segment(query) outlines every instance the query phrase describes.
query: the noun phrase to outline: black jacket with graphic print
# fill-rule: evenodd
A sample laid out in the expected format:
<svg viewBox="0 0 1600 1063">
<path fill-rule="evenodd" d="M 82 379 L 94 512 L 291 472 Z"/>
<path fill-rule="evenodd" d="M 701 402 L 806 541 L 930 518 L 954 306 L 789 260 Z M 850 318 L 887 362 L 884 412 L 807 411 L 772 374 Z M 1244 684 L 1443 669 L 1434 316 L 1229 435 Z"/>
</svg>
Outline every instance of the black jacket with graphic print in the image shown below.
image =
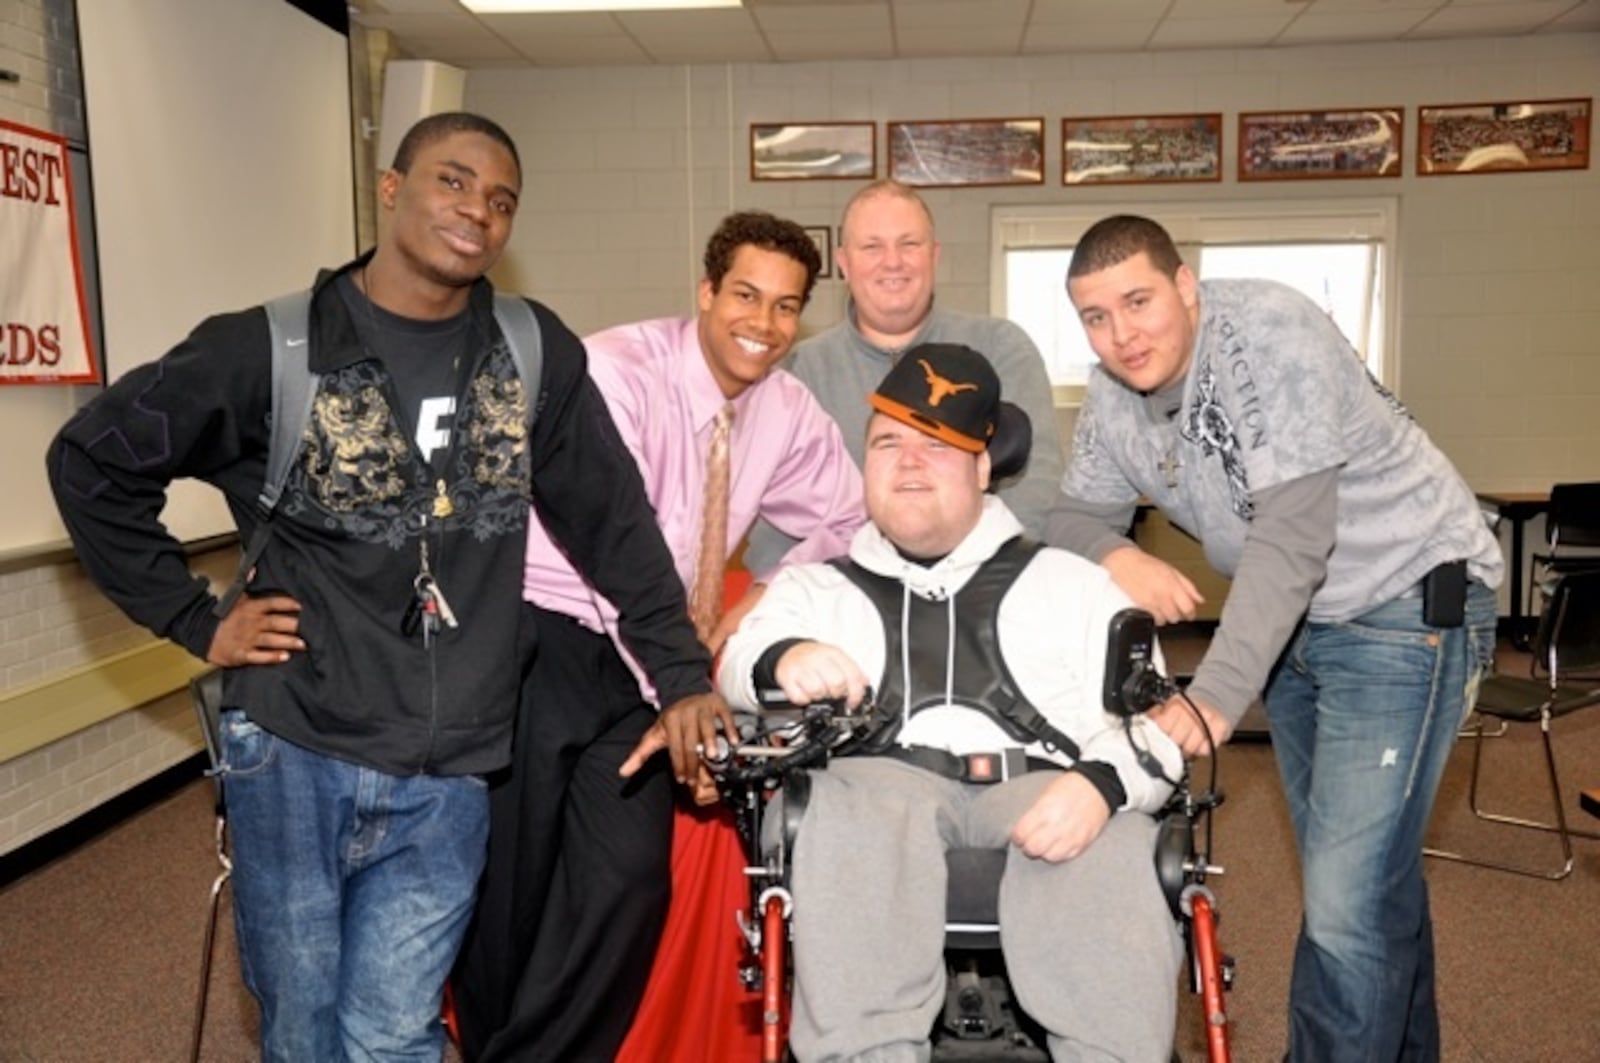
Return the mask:
<svg viewBox="0 0 1600 1063">
<path fill-rule="evenodd" d="M 393 409 L 394 392 L 382 362 L 365 349 L 333 278 L 364 265 L 365 257 L 318 278 L 311 308 L 310 365 L 325 378 L 250 592 L 290 594 L 301 603 L 300 632 L 309 648 L 282 665 L 233 668 L 226 678 L 226 699 L 271 733 L 317 752 L 400 775 L 480 773 L 504 766 L 526 647 L 518 644 L 529 494 L 552 535 L 599 591 L 620 608 L 622 637 L 651 675 L 663 704 L 709 689 L 709 659 L 688 621 L 683 591 L 635 465 L 588 373 L 582 344 L 546 307 L 533 303 L 543 336 L 543 371 L 530 442 L 522 383 L 493 316 L 491 286 L 480 280 L 470 294 L 474 338 L 464 359 L 451 445 L 436 474 L 430 470 Z M 88 575 L 132 618 L 204 658 L 218 624 L 208 583 L 190 573 L 181 548 L 158 520 L 168 482 L 184 476 L 207 481 L 223 491 L 244 541 L 253 532 L 269 443 L 270 343 L 265 311 L 258 307 L 208 319 L 162 359 L 128 373 L 63 426 L 46 459 L 58 506 Z M 430 646 L 401 630 L 426 533 L 430 564 L 461 626 L 443 630 Z M 434 516 L 438 476 L 445 479 L 451 515 Z"/>
</svg>

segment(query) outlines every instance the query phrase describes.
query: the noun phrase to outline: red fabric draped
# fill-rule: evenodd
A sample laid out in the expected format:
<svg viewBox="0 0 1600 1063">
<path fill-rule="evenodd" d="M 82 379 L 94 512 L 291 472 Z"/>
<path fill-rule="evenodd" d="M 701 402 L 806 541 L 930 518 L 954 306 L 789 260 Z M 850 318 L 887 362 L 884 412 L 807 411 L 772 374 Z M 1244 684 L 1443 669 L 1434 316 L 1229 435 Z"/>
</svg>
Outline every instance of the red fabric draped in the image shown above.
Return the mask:
<svg viewBox="0 0 1600 1063">
<path fill-rule="evenodd" d="M 749 885 L 743 871 L 746 859 L 731 812 L 723 805 L 697 809 L 682 799 L 675 810 L 671 867 L 672 902 L 644 997 L 616 1063 L 742 1063 L 761 1059 L 761 993 L 744 989 L 737 976 L 745 945 L 734 914 L 750 907 Z M 727 609 L 741 598 L 751 583 L 751 574 L 731 564 L 724 583 Z"/>
<path fill-rule="evenodd" d="M 738 979 L 738 966 L 743 953 L 743 942 L 734 914 L 750 906 L 748 887 L 743 871 L 745 858 L 730 812 L 723 806 L 700 809 L 680 805 L 675 812 L 672 866 L 673 899 L 643 1002 L 617 1058 L 618 1063 L 739 1063 L 761 1059 L 761 993 L 744 990 Z"/>
</svg>

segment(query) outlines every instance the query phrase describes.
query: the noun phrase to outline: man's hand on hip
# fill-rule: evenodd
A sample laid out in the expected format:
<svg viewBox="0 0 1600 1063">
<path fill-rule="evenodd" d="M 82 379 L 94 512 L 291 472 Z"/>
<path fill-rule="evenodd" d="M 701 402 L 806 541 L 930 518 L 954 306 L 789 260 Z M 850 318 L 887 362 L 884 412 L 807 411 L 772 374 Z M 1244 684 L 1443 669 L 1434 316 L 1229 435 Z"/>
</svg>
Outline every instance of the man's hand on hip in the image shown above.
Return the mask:
<svg viewBox="0 0 1600 1063">
<path fill-rule="evenodd" d="M 1151 613 L 1160 625 L 1195 619 L 1197 607 L 1205 600 L 1189 578 L 1167 563 L 1134 546 L 1122 546 L 1108 553 L 1100 562 L 1110 573 L 1114 581 L 1133 601 L 1135 605 Z"/>
<path fill-rule="evenodd" d="M 287 595 L 267 595 L 260 597 L 240 596 L 218 626 L 206 655 L 207 662 L 223 667 L 278 664 L 288 661 L 292 652 L 303 652 L 307 645 L 298 635 L 300 603 Z"/>
</svg>

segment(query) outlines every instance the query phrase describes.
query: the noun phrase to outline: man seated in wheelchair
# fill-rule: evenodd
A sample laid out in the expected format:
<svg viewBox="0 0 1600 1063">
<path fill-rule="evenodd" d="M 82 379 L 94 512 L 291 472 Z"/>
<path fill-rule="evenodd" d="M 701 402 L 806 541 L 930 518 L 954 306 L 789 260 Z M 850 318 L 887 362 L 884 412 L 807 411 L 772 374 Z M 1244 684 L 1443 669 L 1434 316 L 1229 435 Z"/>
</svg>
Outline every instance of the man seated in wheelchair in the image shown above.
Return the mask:
<svg viewBox="0 0 1600 1063">
<path fill-rule="evenodd" d="M 999 895 L 1000 936 L 1015 995 L 1045 1031 L 1055 1060 L 1168 1060 L 1172 1045 L 1181 944 L 1152 865 L 1158 812 L 1181 772 L 1182 754 L 1155 725 L 1111 716 L 1100 707 L 1108 623 L 1129 601 L 1100 567 L 1073 554 L 1028 542 L 1011 511 L 986 490 L 999 465 L 1025 460 L 1027 420 L 1001 399 L 999 381 L 985 357 L 967 347 L 929 343 L 907 351 L 873 395 L 864 466 L 868 524 L 853 538 L 848 560 L 786 568 L 725 647 L 719 681 L 730 703 L 758 711 L 762 692 L 778 689 L 796 705 L 841 696 L 853 708 L 872 690 L 883 728 L 814 774 L 792 859 L 795 992 L 790 1044 L 799 1060 L 927 1060 L 931 1027 L 945 999 L 946 850 L 965 847 L 1004 848 L 1007 857 Z"/>
</svg>

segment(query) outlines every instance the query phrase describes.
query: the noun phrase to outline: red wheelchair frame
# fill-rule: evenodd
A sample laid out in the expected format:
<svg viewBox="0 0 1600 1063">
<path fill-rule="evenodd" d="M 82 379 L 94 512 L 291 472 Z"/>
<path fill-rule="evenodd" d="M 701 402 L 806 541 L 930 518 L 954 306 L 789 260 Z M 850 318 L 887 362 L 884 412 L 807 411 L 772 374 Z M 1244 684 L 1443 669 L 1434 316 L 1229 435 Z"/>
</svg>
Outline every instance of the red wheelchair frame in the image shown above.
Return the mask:
<svg viewBox="0 0 1600 1063">
<path fill-rule="evenodd" d="M 725 802 L 731 806 L 746 856 L 751 906 L 736 915 L 746 944 L 738 975 L 745 987 L 762 993 L 762 1063 L 781 1063 L 786 1057 L 789 922 L 794 901 L 788 890 L 788 854 L 796 822 L 784 822 L 780 844 L 764 847 L 761 821 L 771 796 L 782 787 L 804 789 L 807 769 L 822 767 L 836 750 L 844 749 L 870 726 L 871 712 L 848 712 L 836 703 L 820 703 L 803 709 L 772 710 L 742 744 L 707 759 Z M 1209 1063 L 1229 1063 L 1230 1051 L 1224 993 L 1233 983 L 1233 960 L 1221 952 L 1217 937 L 1218 915 L 1214 895 L 1206 882 L 1223 871 L 1210 863 L 1211 812 L 1223 799 L 1215 790 L 1196 795 L 1189 787 L 1187 773 L 1163 812 L 1155 857 L 1158 878 L 1174 915 L 1182 925 L 1189 962 L 1190 992 L 1202 995 Z"/>
</svg>

